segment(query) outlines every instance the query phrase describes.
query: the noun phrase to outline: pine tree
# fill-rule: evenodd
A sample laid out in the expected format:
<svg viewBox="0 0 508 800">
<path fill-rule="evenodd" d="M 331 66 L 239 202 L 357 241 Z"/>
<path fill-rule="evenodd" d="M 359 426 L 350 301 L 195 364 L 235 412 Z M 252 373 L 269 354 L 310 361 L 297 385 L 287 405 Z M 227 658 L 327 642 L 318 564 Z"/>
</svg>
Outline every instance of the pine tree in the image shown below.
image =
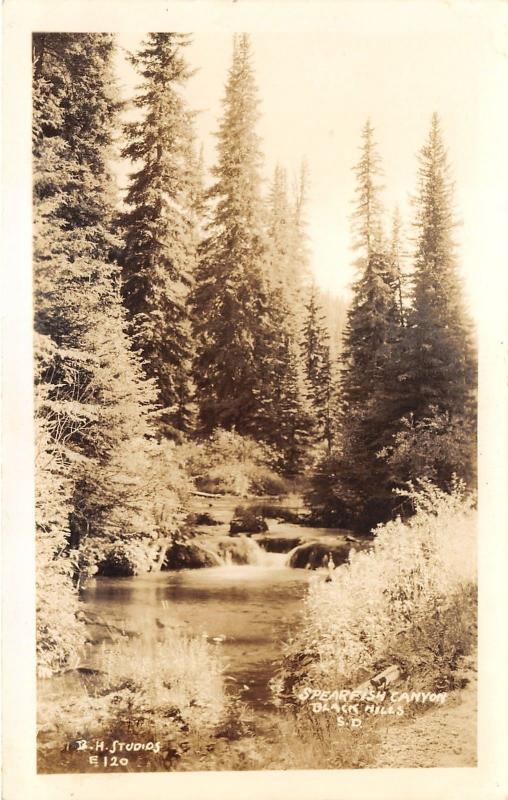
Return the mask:
<svg viewBox="0 0 508 800">
<path fill-rule="evenodd" d="M 356 202 L 352 219 L 353 245 L 358 254 L 357 265 L 360 274 L 353 287 L 353 300 L 348 312 L 342 352 L 341 392 L 344 415 L 346 423 L 351 414 L 359 412 L 363 404 L 368 403 L 372 392 L 380 379 L 386 356 L 385 344 L 390 339 L 393 327 L 396 323 L 396 278 L 392 264 L 387 253 L 383 235 L 382 220 L 383 209 L 380 197 L 381 187 L 376 180 L 382 173 L 380 159 L 374 139 L 374 130 L 368 119 L 362 133 L 361 158 L 355 168 L 357 177 Z"/>
<path fill-rule="evenodd" d="M 273 331 L 270 320 L 269 291 L 266 273 L 266 242 L 260 188 L 260 171 L 261 157 L 256 129 L 258 103 L 248 35 L 235 37 L 233 56 L 225 91 L 224 110 L 218 133 L 218 162 L 213 171 L 215 182 L 209 191 L 213 207 L 207 235 L 201 247 L 196 289 L 194 295 L 194 317 L 198 351 L 195 367 L 202 430 L 209 432 L 218 426 L 263 438 L 271 425 L 270 388 L 266 377 L 273 372 L 270 363 Z"/>
<path fill-rule="evenodd" d="M 35 299 L 36 419 L 39 451 L 36 500 L 39 588 L 39 648 L 44 668 L 54 669 L 72 657 L 76 621 L 72 604 L 76 599 L 75 585 L 89 564 L 96 565 L 120 544 L 132 563 L 139 565 L 161 533 L 157 519 L 169 518 L 174 530 L 178 522 L 177 469 L 168 482 L 168 457 L 156 445 L 149 418 L 155 399 L 154 387 L 142 378 L 141 364 L 129 348 L 119 286 L 119 271 L 111 256 L 120 244 L 112 231 L 116 200 L 109 164 L 118 103 L 111 68 L 114 41 L 109 34 L 35 34 L 34 39 L 34 281 Z M 69 603 L 59 619 L 56 605 L 65 597 Z M 158 470 L 165 460 L 164 489 Z M 53 591 L 60 581 L 61 593 Z"/>
<path fill-rule="evenodd" d="M 140 165 L 131 177 L 126 199 L 128 210 L 121 219 L 125 234 L 125 247 L 122 254 L 124 302 L 128 310 L 132 336 L 142 357 L 146 374 L 156 382 L 157 400 L 163 411 L 158 415 L 167 434 L 192 430 L 194 409 L 191 373 L 193 352 L 189 311 L 187 301 L 195 270 L 200 186 L 199 166 L 193 151 L 192 120 L 181 93 L 181 88 L 191 75 L 182 52 L 190 38 L 180 33 L 151 33 L 141 49 L 131 60 L 144 80 L 143 86 L 134 103 L 143 113 L 142 120 L 125 125 L 125 134 L 128 144 L 122 153 Z"/>
<path fill-rule="evenodd" d="M 406 314 L 405 301 L 405 283 L 403 269 L 402 234 L 402 219 L 398 207 L 393 212 L 391 237 L 389 254 L 392 266 L 399 316 L 401 326 L 405 325 Z"/>
<path fill-rule="evenodd" d="M 278 164 L 275 168 L 269 193 L 267 214 L 268 220 L 267 232 L 269 241 L 268 274 L 271 286 L 275 288 L 280 287 L 286 304 L 290 306 L 290 293 L 293 289 L 294 283 L 292 272 L 294 268 L 293 259 L 293 245 L 294 237 L 292 213 L 288 200 L 287 179 L 287 171 Z"/>
<path fill-rule="evenodd" d="M 474 383 L 475 361 L 471 341 L 471 325 L 466 315 L 453 237 L 452 189 L 446 151 L 443 145 L 439 117 L 434 113 L 427 142 L 421 150 L 415 224 L 417 239 L 414 272 L 414 286 L 413 307 L 410 320 L 413 336 L 414 370 L 411 385 L 414 391 L 413 412 L 419 419 L 427 414 L 429 407 L 433 406 L 452 414 L 464 408 L 468 403 Z"/>
<path fill-rule="evenodd" d="M 353 300 L 348 311 L 341 355 L 340 388 L 340 407 L 338 427 L 338 453 L 323 469 L 336 475 L 328 494 L 330 505 L 342 506 L 343 524 L 364 529 L 388 517 L 393 504 L 388 465 L 378 456 L 391 432 L 396 405 L 394 396 L 401 320 L 397 300 L 397 276 L 384 240 L 382 222 L 381 188 L 377 181 L 381 168 L 371 124 L 368 120 L 362 132 L 363 141 L 360 160 L 355 169 L 357 177 L 356 203 L 353 218 L 354 247 L 359 254 L 356 263 L 360 274 L 353 287 Z"/>
<path fill-rule="evenodd" d="M 384 239 L 382 222 L 383 210 L 380 196 L 382 187 L 378 180 L 382 175 L 381 161 L 374 138 L 374 129 L 368 118 L 362 131 L 361 157 L 359 161 L 354 168 L 357 182 L 355 193 L 356 197 L 354 211 L 352 217 L 353 247 L 359 254 L 356 264 L 360 267 L 365 266 L 372 254 L 378 254 L 384 250 Z"/>
<path fill-rule="evenodd" d="M 316 289 L 312 286 L 308 303 L 306 307 L 306 316 L 303 330 L 302 343 L 302 355 L 304 366 L 307 394 L 314 420 L 314 437 L 319 442 L 325 442 L 329 453 L 331 449 L 333 433 L 332 412 L 333 390 L 329 335 L 324 323 L 325 318 L 318 305 Z"/>
<path fill-rule="evenodd" d="M 202 144 L 199 149 L 199 155 L 196 154 L 193 138 L 189 138 L 188 147 L 188 159 L 190 166 L 190 187 L 189 198 L 193 221 L 193 227 L 196 257 L 195 269 L 197 264 L 197 258 L 199 247 L 205 236 L 205 232 L 208 210 L 206 200 L 204 149 Z"/>
<path fill-rule="evenodd" d="M 312 425 L 311 409 L 305 395 L 305 383 L 300 354 L 300 340 L 302 309 L 302 278 L 295 209 L 289 201 L 286 171 L 278 164 L 275 169 L 268 200 L 267 253 L 267 265 L 270 296 L 270 317 L 272 328 L 272 373 L 267 385 L 272 387 L 271 411 L 272 415 L 270 440 L 283 455 L 282 466 L 285 471 L 295 473 L 303 468 Z"/>
<path fill-rule="evenodd" d="M 358 411 L 368 402 L 373 392 L 383 379 L 383 372 L 388 356 L 387 346 L 393 340 L 400 323 L 400 319 L 392 267 L 388 255 L 376 254 L 370 257 L 363 274 L 353 287 L 353 300 L 349 310 L 343 345 L 341 381 L 342 401 L 346 417 L 353 411 Z"/>
<path fill-rule="evenodd" d="M 297 179 L 294 184 L 292 210 L 294 238 L 293 251 L 294 249 L 294 270 L 295 282 L 299 285 L 310 287 L 312 280 L 311 271 L 309 261 L 307 223 L 305 213 L 308 200 L 309 184 L 309 169 L 306 159 L 303 159 L 300 167 L 300 171 Z"/>
<path fill-rule="evenodd" d="M 397 463 L 402 479 L 414 478 L 423 472 L 444 487 L 449 487 L 453 472 L 460 468 L 461 476 L 471 480 L 474 470 L 475 410 L 476 359 L 472 339 L 471 323 L 465 309 L 453 235 L 454 222 L 451 183 L 447 154 L 443 143 L 439 118 L 433 114 L 428 138 L 419 155 L 418 191 L 415 200 L 416 247 L 413 280 L 412 305 L 408 318 L 408 331 L 404 373 L 405 381 L 405 425 L 397 437 L 398 451 L 392 461 Z M 469 431 L 466 442 L 460 429 Z M 407 456 L 401 459 L 403 450 Z"/>
<path fill-rule="evenodd" d="M 308 457 L 308 450 L 314 422 L 310 406 L 302 391 L 300 352 L 292 335 L 288 312 L 278 291 L 271 294 L 273 305 L 272 313 L 273 333 L 271 357 L 268 363 L 272 373 L 266 375 L 267 385 L 272 393 L 270 399 L 270 423 L 265 436 L 267 442 L 275 447 L 281 455 L 280 468 L 288 475 L 300 474 L 305 467 Z"/>
</svg>

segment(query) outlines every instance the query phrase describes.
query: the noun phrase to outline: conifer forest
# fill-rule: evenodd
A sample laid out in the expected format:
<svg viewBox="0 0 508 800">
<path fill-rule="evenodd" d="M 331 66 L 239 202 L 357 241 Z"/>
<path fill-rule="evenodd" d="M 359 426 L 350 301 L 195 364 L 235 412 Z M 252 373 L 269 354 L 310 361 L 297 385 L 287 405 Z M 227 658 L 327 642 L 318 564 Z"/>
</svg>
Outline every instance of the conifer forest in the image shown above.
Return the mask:
<svg viewBox="0 0 508 800">
<path fill-rule="evenodd" d="M 328 714 L 312 715 L 298 693 L 303 685 L 354 687 L 394 663 L 407 687 L 437 693 L 460 689 L 454 673 L 461 659 L 474 653 L 475 578 L 455 560 L 455 536 L 474 539 L 476 460 L 476 335 L 463 288 L 453 177 L 454 153 L 447 150 L 447 131 L 437 113 L 427 119 L 416 156 L 411 219 L 384 205 L 383 157 L 368 108 L 350 159 L 355 181 L 349 218 L 336 221 L 348 235 L 356 279 L 344 297 L 325 291 L 315 279 L 308 222 L 313 152 L 303 153 L 298 175 L 285 168 L 283 151 L 269 181 L 265 180 L 255 50 L 249 34 L 234 34 L 215 137 L 213 164 L 206 160 L 186 88 L 198 68 L 188 57 L 191 34 L 148 33 L 128 59 L 138 78 L 127 115 L 115 71 L 116 36 L 108 33 L 38 33 L 33 35 L 33 243 L 37 613 L 37 664 L 40 681 L 39 770 L 53 772 L 111 770 L 104 757 L 76 743 L 93 739 L 140 743 L 139 752 L 117 752 L 121 770 L 240 769 L 370 766 L 380 735 L 372 719 L 340 733 Z M 264 587 L 254 598 L 275 618 L 269 637 L 284 642 L 275 653 L 263 638 L 255 665 L 236 662 L 237 617 L 254 603 L 253 569 Z M 201 597 L 203 619 L 186 624 Z M 118 169 L 127 175 L 125 187 L 118 188 Z"/>
</svg>

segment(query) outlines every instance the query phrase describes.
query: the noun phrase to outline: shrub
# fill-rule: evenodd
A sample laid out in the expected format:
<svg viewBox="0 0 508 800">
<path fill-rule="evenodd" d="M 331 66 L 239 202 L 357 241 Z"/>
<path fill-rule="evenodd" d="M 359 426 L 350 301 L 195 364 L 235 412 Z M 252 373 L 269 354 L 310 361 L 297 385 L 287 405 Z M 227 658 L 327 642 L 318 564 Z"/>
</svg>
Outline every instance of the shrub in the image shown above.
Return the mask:
<svg viewBox="0 0 508 800">
<path fill-rule="evenodd" d="M 356 682 L 362 680 L 378 667 L 397 659 L 397 653 L 404 660 L 403 648 L 407 653 L 408 645 L 426 664 L 436 660 L 436 652 L 442 653 L 441 666 L 448 660 L 451 669 L 458 653 L 471 645 L 464 637 L 464 629 L 472 623 L 468 609 L 468 623 L 458 620 L 454 628 L 449 626 L 460 612 L 460 603 L 468 593 L 471 598 L 476 579 L 475 566 L 476 526 L 471 497 L 466 496 L 462 485 L 456 484 L 452 494 L 447 494 L 422 480 L 417 491 L 410 489 L 409 496 L 417 512 L 405 525 L 400 519 L 377 527 L 372 550 L 350 553 L 350 563 L 335 571 L 331 582 L 315 581 L 311 583 L 305 605 L 305 618 L 303 628 L 297 639 L 288 649 L 286 667 L 311 677 L 326 676 L 327 680 Z"/>
<path fill-rule="evenodd" d="M 235 432 L 217 428 L 209 438 L 198 442 L 190 442 L 180 446 L 180 457 L 184 462 L 189 473 L 201 490 L 212 493 L 242 496 L 252 493 L 257 494 L 278 494 L 286 490 L 286 482 L 273 470 L 277 460 L 277 454 L 271 447 Z"/>
<path fill-rule="evenodd" d="M 248 472 L 248 477 L 251 493 L 257 495 L 266 495 L 275 496 L 285 494 L 288 489 L 288 483 L 285 479 L 269 468 L 261 466 L 254 466 Z"/>
<path fill-rule="evenodd" d="M 222 664 L 214 648 L 202 638 L 193 638 L 174 632 L 170 641 L 160 641 L 148 619 L 142 639 L 124 640 L 102 646 L 101 671 L 95 677 L 95 684 L 78 682 L 75 693 L 67 691 L 57 702 L 53 697 L 39 702 L 39 770 L 47 771 L 82 771 L 87 762 L 83 761 L 82 754 L 68 751 L 69 743 L 82 739 L 92 740 L 161 741 L 161 755 L 152 755 L 147 762 L 143 755 L 130 768 L 172 769 L 193 736 L 196 743 L 214 735 L 216 728 L 222 725 L 230 713 L 230 701 L 226 696 Z"/>
</svg>

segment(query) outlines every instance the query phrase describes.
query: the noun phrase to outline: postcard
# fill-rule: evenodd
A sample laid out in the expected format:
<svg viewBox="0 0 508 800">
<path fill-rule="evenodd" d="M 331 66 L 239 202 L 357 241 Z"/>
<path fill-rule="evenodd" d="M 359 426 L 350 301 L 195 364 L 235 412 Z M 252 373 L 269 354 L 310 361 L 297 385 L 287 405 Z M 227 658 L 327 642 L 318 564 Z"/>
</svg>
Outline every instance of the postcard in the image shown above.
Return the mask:
<svg viewBox="0 0 508 800">
<path fill-rule="evenodd" d="M 5 121 L 4 398 L 4 790 L 6 798 L 200 797 L 305 798 L 503 798 L 508 787 L 501 759 L 506 745 L 504 608 L 506 442 L 506 272 L 501 247 L 506 221 L 506 9 L 500 3 L 300 2 L 57 3 L 39 1 L 4 6 Z"/>
</svg>

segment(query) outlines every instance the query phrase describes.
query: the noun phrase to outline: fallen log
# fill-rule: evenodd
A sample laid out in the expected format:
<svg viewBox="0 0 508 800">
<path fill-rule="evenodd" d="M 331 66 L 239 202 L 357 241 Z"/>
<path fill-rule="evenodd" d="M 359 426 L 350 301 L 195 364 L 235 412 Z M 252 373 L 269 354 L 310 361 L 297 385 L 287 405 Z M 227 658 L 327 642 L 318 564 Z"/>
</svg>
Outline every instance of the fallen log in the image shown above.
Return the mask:
<svg viewBox="0 0 508 800">
<path fill-rule="evenodd" d="M 392 665 L 381 672 L 361 684 L 355 691 L 364 692 L 375 687 L 377 689 L 384 688 L 394 683 L 402 678 L 402 673 L 400 669 L 397 665 Z"/>
</svg>

